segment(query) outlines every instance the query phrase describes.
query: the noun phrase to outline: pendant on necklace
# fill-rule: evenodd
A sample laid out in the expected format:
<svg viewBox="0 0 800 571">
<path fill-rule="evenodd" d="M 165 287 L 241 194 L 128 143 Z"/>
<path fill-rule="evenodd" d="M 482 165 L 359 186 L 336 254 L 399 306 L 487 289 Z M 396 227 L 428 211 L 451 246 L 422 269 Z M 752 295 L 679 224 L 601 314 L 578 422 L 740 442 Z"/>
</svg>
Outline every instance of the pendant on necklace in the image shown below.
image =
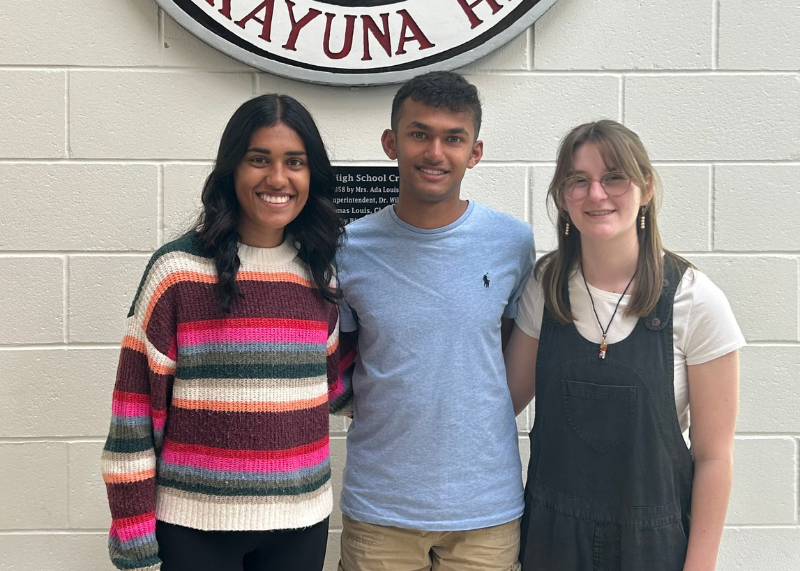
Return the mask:
<svg viewBox="0 0 800 571">
<path fill-rule="evenodd" d="M 606 341 L 606 336 L 607 335 L 603 334 L 602 339 L 602 341 L 600 345 L 599 358 L 601 359 L 605 359 L 606 355 L 607 346 Z"/>
</svg>

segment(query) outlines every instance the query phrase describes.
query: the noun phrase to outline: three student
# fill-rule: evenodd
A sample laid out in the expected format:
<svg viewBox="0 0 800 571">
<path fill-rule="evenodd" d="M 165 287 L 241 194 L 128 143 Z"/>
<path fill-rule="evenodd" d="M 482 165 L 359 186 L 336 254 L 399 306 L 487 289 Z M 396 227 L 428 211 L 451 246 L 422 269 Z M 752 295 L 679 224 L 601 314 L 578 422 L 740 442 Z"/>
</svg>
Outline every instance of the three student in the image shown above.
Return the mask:
<svg viewBox="0 0 800 571">
<path fill-rule="evenodd" d="M 558 211 L 559 247 L 533 267 L 534 247 L 530 226 L 459 195 L 463 175 L 482 158 L 481 109 L 476 89 L 455 73 L 437 72 L 415 78 L 400 88 L 392 104 L 391 127 L 381 137 L 386 156 L 399 162 L 399 202 L 350 225 L 332 271 L 333 256 L 342 231 L 331 202 L 333 177 L 319 134 L 306 110 L 286 96 L 265 96 L 244 104 L 225 129 L 217 162 L 203 192 L 204 213 L 195 230 L 155 253 L 132 306 L 114 396 L 114 417 L 102 464 L 114 520 L 110 540 L 112 559 L 120 569 L 321 569 L 331 503 L 327 446 L 327 411 L 352 411 L 342 495 L 341 571 L 507 570 L 634 569 L 713 569 L 728 497 L 738 375 L 736 350 L 744 343 L 722 293 L 686 261 L 662 249 L 656 223 L 658 179 L 637 136 L 611 120 L 578 127 L 563 141 L 549 195 Z M 527 489 L 524 498 L 514 416 L 535 394 L 537 398 Z M 683 442 L 691 404 L 692 450 Z M 517 317 L 503 363 L 502 344 Z M 341 346 L 338 351 L 337 298 L 340 306 Z"/>
</svg>

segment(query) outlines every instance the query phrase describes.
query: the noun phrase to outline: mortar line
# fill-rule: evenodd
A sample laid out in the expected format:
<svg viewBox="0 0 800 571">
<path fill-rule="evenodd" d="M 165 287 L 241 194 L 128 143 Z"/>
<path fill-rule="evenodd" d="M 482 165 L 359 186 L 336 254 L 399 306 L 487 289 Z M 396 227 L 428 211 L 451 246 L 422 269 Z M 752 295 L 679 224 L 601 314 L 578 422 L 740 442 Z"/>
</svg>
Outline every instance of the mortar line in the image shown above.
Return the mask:
<svg viewBox="0 0 800 571">
<path fill-rule="evenodd" d="M 121 343 L 76 343 L 57 344 L 52 343 L 11 345 L 5 344 L 0 346 L 0 352 L 21 351 L 63 350 L 92 350 L 115 349 L 119 349 Z"/>
<path fill-rule="evenodd" d="M 535 22 L 528 28 L 528 33 L 526 38 L 527 58 L 527 71 L 534 71 L 535 61 Z"/>
<path fill-rule="evenodd" d="M 105 529 L 92 528 L 76 529 L 68 529 L 34 529 L 4 530 L 0 531 L 0 536 L 14 536 L 37 535 L 99 535 L 97 534 L 107 535 L 109 530 Z"/>
<path fill-rule="evenodd" d="M 716 168 L 714 164 L 711 164 L 709 171 L 709 186 L 710 190 L 709 195 L 709 215 L 708 242 L 710 250 L 714 252 L 715 244 L 715 213 L 716 187 Z"/>
<path fill-rule="evenodd" d="M 165 223 L 164 218 L 164 165 L 162 164 L 158 165 L 157 179 L 157 242 L 160 247 L 163 243 Z"/>
<path fill-rule="evenodd" d="M 77 165 L 90 165 L 105 164 L 126 166 L 131 165 L 169 165 L 208 166 L 213 165 L 213 159 L 176 159 L 154 158 L 132 158 L 128 159 L 114 158 L 73 158 L 56 157 L 52 158 L 0 158 L 0 164 L 23 165 L 45 164 L 50 165 L 66 164 Z M 796 159 L 765 159 L 755 160 L 751 159 L 727 160 L 652 159 L 653 166 L 682 166 L 686 167 L 735 166 L 800 166 L 800 162 Z M 476 168 L 510 166 L 555 166 L 555 162 L 551 160 L 521 159 L 497 159 L 484 157 Z M 396 162 L 385 159 L 336 159 L 331 161 L 334 166 L 395 166 Z"/>
<path fill-rule="evenodd" d="M 781 439 L 793 439 L 800 438 L 800 433 L 796 432 L 735 432 L 735 438 L 741 440 L 758 440 Z"/>
<path fill-rule="evenodd" d="M 795 522 L 800 522 L 800 437 L 795 440 L 795 480 L 794 484 L 795 504 Z"/>
<path fill-rule="evenodd" d="M 73 436 L 36 436 L 34 437 L 4 437 L 0 438 L 0 444 L 15 444 L 38 443 L 64 443 L 68 444 L 89 443 L 104 443 L 104 437 L 94 436 L 81 437 Z"/>
<path fill-rule="evenodd" d="M 697 76 L 796 76 L 798 71 L 792 70 L 714 69 L 630 69 L 620 68 L 614 69 L 595 69 L 547 70 L 542 69 L 524 70 L 489 70 L 480 72 L 480 75 L 515 76 L 614 76 L 622 73 L 629 75 L 658 77 Z M 252 68 L 230 69 L 207 69 L 185 66 L 99 66 L 59 65 L 1 64 L 0 71 L 59 71 L 63 70 L 92 72 L 151 73 L 214 74 L 239 75 L 254 73 L 268 73 L 259 71 L 253 72 Z M 351 86 L 341 85 L 333 85 L 329 87 L 345 89 Z M 374 86 L 357 86 L 360 88 L 369 89 Z M 469 75 L 477 75 L 476 71 Z"/>
<path fill-rule="evenodd" d="M 69 343 L 69 290 L 70 268 L 70 260 L 68 255 L 62 257 L 64 265 L 62 274 L 63 278 L 63 314 L 62 325 L 63 329 L 62 334 L 63 343 L 65 344 Z"/>
<path fill-rule="evenodd" d="M 711 39 L 712 43 L 711 48 L 711 60 L 712 70 L 717 70 L 719 66 L 719 0 L 712 0 L 712 20 Z"/>
<path fill-rule="evenodd" d="M 137 251 L 124 251 L 104 250 L 102 251 L 82 250 L 0 250 L 0 258 L 26 258 L 30 257 L 34 258 L 43 257 L 60 257 L 66 255 L 75 256 L 98 257 L 108 256 L 121 257 L 137 257 L 145 255 L 151 255 L 155 250 Z"/>
<path fill-rule="evenodd" d="M 71 153 L 70 136 L 71 136 L 70 129 L 70 99 L 69 95 L 70 91 L 70 71 L 65 71 L 65 95 L 64 97 L 65 103 L 65 154 L 67 159 L 71 158 L 72 152 Z"/>
<path fill-rule="evenodd" d="M 532 168 L 528 167 L 526 171 L 523 200 L 524 204 L 525 220 L 528 224 L 532 225 L 533 221 L 532 204 L 532 199 L 531 195 L 532 189 L 532 174 L 533 176 Z"/>
<path fill-rule="evenodd" d="M 65 492 L 66 516 L 66 523 L 68 528 L 71 527 L 70 504 L 70 472 L 69 468 L 70 464 L 70 446 L 68 445 L 64 448 L 66 448 L 66 463 Z"/>
<path fill-rule="evenodd" d="M 159 43 L 159 54 L 163 55 L 166 46 L 165 29 L 165 14 L 162 8 L 158 7 L 157 35 L 158 34 L 157 40 Z"/>
</svg>

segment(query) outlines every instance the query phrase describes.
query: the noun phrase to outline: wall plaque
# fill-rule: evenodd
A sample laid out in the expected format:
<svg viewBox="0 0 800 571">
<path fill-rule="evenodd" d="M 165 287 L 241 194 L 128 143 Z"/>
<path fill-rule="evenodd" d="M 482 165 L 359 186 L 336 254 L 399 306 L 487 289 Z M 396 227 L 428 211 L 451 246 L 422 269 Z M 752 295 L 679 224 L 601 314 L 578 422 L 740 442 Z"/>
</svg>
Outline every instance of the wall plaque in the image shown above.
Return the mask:
<svg viewBox="0 0 800 571">
<path fill-rule="evenodd" d="M 399 194 L 399 176 L 397 167 L 353 166 L 339 166 L 334 168 L 336 175 L 336 187 L 333 200 L 337 207 L 337 211 L 347 224 L 351 222 L 397 202 Z"/>
<path fill-rule="evenodd" d="M 531 26 L 556 0 L 155 0 L 171 17 L 201 39 L 219 50 L 252 66 L 277 74 L 301 80 L 332 84 L 359 85 L 403 82 L 426 71 L 452 69 L 463 66 L 498 48 Z"/>
</svg>

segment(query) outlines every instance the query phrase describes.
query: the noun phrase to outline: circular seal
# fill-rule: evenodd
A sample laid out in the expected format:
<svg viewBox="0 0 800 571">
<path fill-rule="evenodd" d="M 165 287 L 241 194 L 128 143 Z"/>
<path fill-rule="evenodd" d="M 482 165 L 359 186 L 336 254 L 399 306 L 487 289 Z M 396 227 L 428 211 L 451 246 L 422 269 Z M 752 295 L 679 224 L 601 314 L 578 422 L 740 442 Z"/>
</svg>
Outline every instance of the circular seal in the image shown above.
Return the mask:
<svg viewBox="0 0 800 571">
<path fill-rule="evenodd" d="M 215 48 L 256 68 L 291 78 L 326 84 L 357 85 L 397 83 L 428 71 L 454 69 L 465 65 L 495 50 L 530 27 L 557 0 L 155 0 L 178 23 Z"/>
</svg>

